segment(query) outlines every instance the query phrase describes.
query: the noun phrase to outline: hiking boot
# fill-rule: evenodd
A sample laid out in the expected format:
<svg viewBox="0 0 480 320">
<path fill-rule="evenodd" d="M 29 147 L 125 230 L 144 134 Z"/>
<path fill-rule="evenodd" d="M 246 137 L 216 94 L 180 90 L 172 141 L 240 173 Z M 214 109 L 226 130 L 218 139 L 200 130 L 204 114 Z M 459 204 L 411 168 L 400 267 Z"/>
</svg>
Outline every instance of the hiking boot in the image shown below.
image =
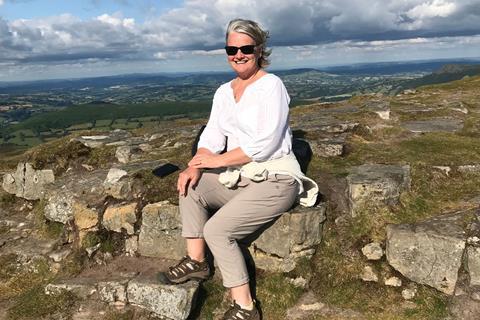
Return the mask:
<svg viewBox="0 0 480 320">
<path fill-rule="evenodd" d="M 227 310 L 222 319 L 223 320 L 260 320 L 260 314 L 257 308 L 256 309 L 255 300 L 254 302 L 254 306 L 252 310 L 249 310 L 243 309 L 234 301 L 229 310 Z"/>
<path fill-rule="evenodd" d="M 159 272 L 157 275 L 157 279 L 161 282 L 165 284 L 178 284 L 183 283 L 189 280 L 201 280 L 199 281 L 207 280 L 210 276 L 210 269 L 208 263 L 206 259 L 202 262 L 197 261 L 192 259 L 187 255 L 180 260 L 175 266 L 169 267 L 169 270 L 165 272 Z"/>
</svg>

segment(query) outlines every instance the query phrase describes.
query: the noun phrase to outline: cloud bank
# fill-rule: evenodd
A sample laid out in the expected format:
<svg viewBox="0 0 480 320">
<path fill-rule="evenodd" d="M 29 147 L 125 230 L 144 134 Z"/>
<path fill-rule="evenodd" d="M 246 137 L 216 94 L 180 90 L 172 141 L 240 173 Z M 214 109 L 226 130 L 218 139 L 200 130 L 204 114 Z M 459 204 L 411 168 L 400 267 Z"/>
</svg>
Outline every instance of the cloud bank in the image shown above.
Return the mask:
<svg viewBox="0 0 480 320">
<path fill-rule="evenodd" d="M 217 55 L 224 44 L 224 30 L 229 20 L 240 17 L 256 20 L 271 32 L 270 45 L 280 47 L 354 43 L 375 48 L 377 43 L 387 44 L 391 41 L 414 39 L 431 39 L 435 42 L 444 37 L 468 37 L 480 34 L 480 0 L 322 0 L 266 0 L 262 1 L 248 0 L 240 1 L 224 0 L 186 0 L 181 7 L 175 8 L 140 23 L 120 13 L 105 14 L 86 20 L 79 19 L 72 14 L 29 20 L 24 19 L 9 21 L 0 17 L 0 64 L 57 64 L 96 60 L 111 61 L 149 61 L 173 59 L 186 54 L 196 53 L 205 56 Z M 0 0 L 1 5 L 6 0 Z"/>
</svg>

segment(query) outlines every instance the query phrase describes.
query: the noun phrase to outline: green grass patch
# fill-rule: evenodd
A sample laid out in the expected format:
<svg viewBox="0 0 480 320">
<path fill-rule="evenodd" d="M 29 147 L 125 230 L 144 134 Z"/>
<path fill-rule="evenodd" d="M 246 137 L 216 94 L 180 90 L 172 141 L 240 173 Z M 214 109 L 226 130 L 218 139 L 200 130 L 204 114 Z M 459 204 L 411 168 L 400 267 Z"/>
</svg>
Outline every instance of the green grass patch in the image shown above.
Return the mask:
<svg viewBox="0 0 480 320">
<path fill-rule="evenodd" d="M 223 286 L 220 281 L 214 279 L 204 282 L 201 287 L 199 293 L 199 306 L 201 306 L 201 310 L 194 310 L 192 315 L 197 316 L 194 318 L 209 320 L 213 320 L 215 311 L 220 305 L 223 299 L 224 294 L 226 289 Z"/>
<path fill-rule="evenodd" d="M 43 285 L 38 285 L 34 287 L 18 296 L 13 306 L 8 311 L 7 316 L 7 320 L 34 319 L 40 319 L 46 317 L 51 317 L 55 315 L 62 318 L 67 318 L 71 316 L 76 299 L 72 293 L 66 291 L 55 295 L 45 295 Z"/>
<path fill-rule="evenodd" d="M 257 277 L 257 295 L 263 313 L 264 319 L 285 319 L 287 309 L 293 306 L 299 298 L 303 291 L 301 288 L 296 287 L 290 283 L 285 275 L 281 274 L 262 274 Z"/>
<path fill-rule="evenodd" d="M 112 124 L 112 120 L 110 119 L 106 119 L 108 120 L 96 120 L 95 123 L 95 128 L 98 129 L 100 127 L 108 127 Z"/>
<path fill-rule="evenodd" d="M 72 125 L 65 129 L 69 131 L 82 130 L 88 130 L 92 128 L 93 126 L 93 124 L 89 122 L 88 123 L 84 123 Z"/>
</svg>

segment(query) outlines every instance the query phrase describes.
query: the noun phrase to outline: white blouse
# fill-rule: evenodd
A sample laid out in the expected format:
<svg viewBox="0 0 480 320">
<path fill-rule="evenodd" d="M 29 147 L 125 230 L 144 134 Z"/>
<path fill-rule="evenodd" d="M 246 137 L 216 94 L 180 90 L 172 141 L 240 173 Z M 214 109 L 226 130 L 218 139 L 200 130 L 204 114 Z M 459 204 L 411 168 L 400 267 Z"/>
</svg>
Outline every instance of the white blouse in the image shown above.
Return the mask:
<svg viewBox="0 0 480 320">
<path fill-rule="evenodd" d="M 254 161 L 261 162 L 279 158 L 290 153 L 292 148 L 291 130 L 288 125 L 289 116 L 288 115 L 290 98 L 284 85 L 280 78 L 272 74 L 266 74 L 248 86 L 245 90 L 239 102 L 235 102 L 231 81 L 220 86 L 214 95 L 212 109 L 208 123 L 199 140 L 198 148 L 205 148 L 215 153 L 220 153 L 224 148 L 228 137 L 227 151 L 240 147 L 244 153 Z"/>
</svg>

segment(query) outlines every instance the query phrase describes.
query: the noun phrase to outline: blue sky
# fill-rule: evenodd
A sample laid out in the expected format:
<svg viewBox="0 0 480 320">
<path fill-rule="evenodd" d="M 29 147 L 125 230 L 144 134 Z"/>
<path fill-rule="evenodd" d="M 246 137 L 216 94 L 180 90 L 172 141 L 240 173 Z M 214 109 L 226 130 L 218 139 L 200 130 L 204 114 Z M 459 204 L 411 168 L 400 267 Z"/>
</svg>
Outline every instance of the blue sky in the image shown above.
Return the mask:
<svg viewBox="0 0 480 320">
<path fill-rule="evenodd" d="M 187 0 L 183 1 L 123 0 L 0 0 L 0 81 L 85 77 L 127 73 L 147 72 L 223 71 L 229 69 L 222 48 L 224 44 L 224 30 L 229 20 L 239 17 L 255 20 L 270 31 L 269 45 L 273 48 L 271 69 L 313 67 L 364 62 L 451 58 L 480 56 L 480 0 L 241 0 Z"/>
</svg>

